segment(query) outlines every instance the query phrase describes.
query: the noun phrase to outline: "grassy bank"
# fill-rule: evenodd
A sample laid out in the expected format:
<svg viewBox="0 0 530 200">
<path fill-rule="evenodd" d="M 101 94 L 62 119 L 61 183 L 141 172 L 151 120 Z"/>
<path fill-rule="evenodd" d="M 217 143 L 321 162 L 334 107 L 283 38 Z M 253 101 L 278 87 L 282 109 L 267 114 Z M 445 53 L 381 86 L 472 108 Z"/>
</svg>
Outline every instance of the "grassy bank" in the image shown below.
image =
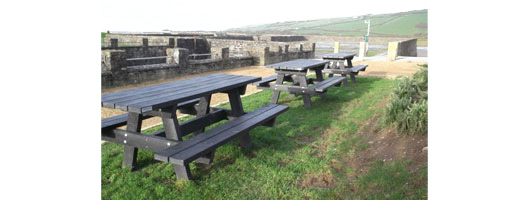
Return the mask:
<svg viewBox="0 0 530 200">
<path fill-rule="evenodd" d="M 254 146 L 252 150 L 240 149 L 236 140 L 217 148 L 215 160 L 211 166 L 201 167 L 192 164 L 191 168 L 196 180 L 190 181 L 176 180 L 172 165 L 153 161 L 153 152 L 139 150 L 138 160 L 139 170 L 134 172 L 121 168 L 122 146 L 111 143 L 102 144 L 102 199 L 299 199 L 303 198 L 316 199 L 336 198 L 351 199 L 405 198 L 418 199 L 425 198 L 427 187 L 408 185 L 418 179 L 426 179 L 426 168 L 420 173 L 409 173 L 408 162 L 404 160 L 376 164 L 360 176 L 350 176 L 359 171 L 341 159 L 371 147 L 355 135 L 362 128 L 365 122 L 383 113 L 385 101 L 395 86 L 395 81 L 386 79 L 359 77 L 356 83 L 343 87 L 334 87 L 329 89 L 327 99 L 323 100 L 319 97 L 312 97 L 313 105 L 310 109 L 304 109 L 301 97 L 290 97 L 283 92 L 279 103 L 291 107 L 288 111 L 279 116 L 274 127 L 259 127 L 252 130 L 251 135 Z M 252 111 L 269 103 L 271 91 L 264 91 L 242 98 L 245 111 Z M 163 128 L 155 127 L 148 132 L 152 132 Z"/>
</svg>

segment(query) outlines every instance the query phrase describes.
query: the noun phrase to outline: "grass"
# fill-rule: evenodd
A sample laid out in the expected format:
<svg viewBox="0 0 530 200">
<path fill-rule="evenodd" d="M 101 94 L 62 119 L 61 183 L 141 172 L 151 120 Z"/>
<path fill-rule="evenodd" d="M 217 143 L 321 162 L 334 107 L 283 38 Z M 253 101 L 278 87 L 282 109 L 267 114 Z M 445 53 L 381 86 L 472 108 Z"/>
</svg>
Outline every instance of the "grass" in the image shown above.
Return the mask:
<svg viewBox="0 0 530 200">
<path fill-rule="evenodd" d="M 376 55 L 382 52 L 378 51 L 368 51 L 366 54 L 367 57 L 371 57 Z"/>
<path fill-rule="evenodd" d="M 104 39 L 107 33 L 103 32 L 101 32 L 101 42 L 102 46 L 104 43 Z"/>
<path fill-rule="evenodd" d="M 289 97 L 286 93 L 281 94 L 279 104 L 289 105 L 289 110 L 278 117 L 274 127 L 257 127 L 250 132 L 254 146 L 252 150 L 240 149 L 236 140 L 217 148 L 215 160 L 210 167 L 199 167 L 193 164 L 191 166 L 195 181 L 176 180 L 172 165 L 153 161 L 153 153 L 139 149 L 138 162 L 139 170 L 134 172 L 121 168 L 122 146 L 111 143 L 102 143 L 102 199 L 284 199 L 377 198 L 378 191 L 394 191 L 395 186 L 399 186 L 395 192 L 414 199 L 423 198 L 426 194 L 426 188 L 401 186 L 404 181 L 412 182 L 417 179 L 425 179 L 418 175 L 410 176 L 401 175 L 396 177 L 394 171 L 407 171 L 406 165 L 401 164 L 376 166 L 366 175 L 354 180 L 343 175 L 356 169 L 345 167 L 343 171 L 329 167 L 341 158 L 368 147 L 354 134 L 361 128 L 361 124 L 376 115 L 380 115 L 385 108 L 375 106 L 390 94 L 397 81 L 393 80 L 364 77 L 358 77 L 356 83 L 343 87 L 333 87 L 328 90 L 328 98 L 323 100 L 319 97 L 312 97 L 312 108 L 304 109 L 301 97 Z M 245 110 L 251 111 L 268 104 L 272 94 L 268 90 L 242 98 Z M 312 179 L 318 180 L 326 176 L 335 183 L 331 186 L 322 186 L 310 183 Z M 350 184 L 362 189 L 349 190 Z M 162 127 L 155 127 L 147 132 L 152 133 Z M 371 180 L 376 180 L 377 185 L 370 185 Z M 399 195 L 391 193 L 391 198 Z"/>
<path fill-rule="evenodd" d="M 428 10 L 423 10 L 388 14 L 372 15 L 365 18 L 355 18 L 348 17 L 302 21 L 292 21 L 236 28 L 227 30 L 227 31 L 246 32 L 271 33 L 296 34 L 306 35 L 308 34 L 321 35 L 346 36 L 364 36 L 366 33 L 367 26 L 364 22 L 365 19 L 370 19 L 371 23 L 371 35 L 379 37 L 416 37 L 424 38 L 428 33 L 428 19 Z"/>
</svg>

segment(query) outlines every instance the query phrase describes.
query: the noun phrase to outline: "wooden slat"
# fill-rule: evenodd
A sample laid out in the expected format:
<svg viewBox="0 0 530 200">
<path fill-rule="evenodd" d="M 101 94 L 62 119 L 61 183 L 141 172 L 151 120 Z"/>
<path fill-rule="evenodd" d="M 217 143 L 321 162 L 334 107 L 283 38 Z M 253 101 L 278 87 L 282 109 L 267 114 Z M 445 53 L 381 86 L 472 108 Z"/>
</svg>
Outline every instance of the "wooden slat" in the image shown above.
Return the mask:
<svg viewBox="0 0 530 200">
<path fill-rule="evenodd" d="M 199 87 L 207 87 L 211 86 L 211 84 L 220 82 L 224 81 L 228 79 L 228 76 L 223 79 L 214 79 L 197 81 L 197 82 L 184 85 L 176 85 L 172 87 L 150 92 L 146 92 L 141 94 L 119 98 L 108 101 L 108 103 L 112 103 L 115 104 L 117 109 L 122 109 L 117 106 L 125 106 L 132 102 L 144 99 L 155 98 L 158 96 L 169 95 L 169 94 L 180 93 L 186 91 L 191 91 Z"/>
<path fill-rule="evenodd" d="M 278 75 L 273 75 L 268 77 L 262 78 L 262 80 L 261 81 L 252 83 L 252 85 L 261 86 L 267 86 L 270 84 L 268 83 L 276 80 Z M 285 77 L 286 78 L 288 79 L 291 78 L 291 74 L 286 74 Z M 290 79 L 291 81 L 293 80 L 291 79 Z"/>
<path fill-rule="evenodd" d="M 326 54 L 322 55 L 322 58 L 325 59 L 342 60 L 348 59 L 352 59 L 357 54 L 343 53 L 328 53 L 330 54 Z"/>
<path fill-rule="evenodd" d="M 147 135 L 139 134 L 134 132 L 116 129 L 102 134 L 102 140 L 119 144 L 124 145 L 132 146 L 133 147 L 140 148 L 155 152 L 160 151 L 167 148 L 175 145 L 180 142 L 164 138 L 151 135 Z"/>
<path fill-rule="evenodd" d="M 104 102 L 104 107 L 112 107 L 116 109 L 141 113 L 144 111 L 149 111 L 153 109 L 152 106 L 156 104 L 166 103 L 169 100 L 173 104 L 203 96 L 209 92 L 211 93 L 220 92 L 219 88 L 230 88 L 239 87 L 246 84 L 260 80 L 260 77 L 259 77 L 228 75 L 221 78 L 224 78 L 222 79 L 204 80 L 201 82 L 194 83 L 183 89 L 178 87 L 178 85 L 174 85 L 162 91 L 150 92 L 145 92 L 140 95 L 117 98 L 108 102 Z M 105 103 L 112 104 L 108 106 L 105 106 Z M 144 107 L 150 107 L 146 109 L 141 109 Z M 134 105 L 132 110 L 130 105 Z M 174 100 L 178 98 L 178 102 Z M 203 94 L 201 96 L 197 93 Z"/>
<path fill-rule="evenodd" d="M 103 119 L 102 122 L 101 128 L 103 129 L 107 129 L 114 128 L 126 125 L 127 123 L 128 114 L 127 113 L 125 114 L 119 115 Z M 199 99 L 194 99 L 178 104 L 177 108 L 181 108 L 185 107 L 192 106 L 198 103 Z M 153 117 L 151 116 L 145 115 L 144 114 L 143 119 L 147 119 Z"/>
<path fill-rule="evenodd" d="M 262 113 L 272 109 L 279 105 L 275 104 L 269 104 L 243 116 L 246 117 L 240 117 L 215 128 L 206 132 L 191 138 L 186 141 L 180 145 L 170 148 L 166 149 L 155 154 L 155 159 L 162 161 L 168 162 L 170 156 L 185 149 L 190 147 L 206 139 L 231 128 L 233 126 L 244 122 L 248 120 L 253 117 L 257 116 Z"/>
<path fill-rule="evenodd" d="M 147 102 L 166 97 L 171 96 L 181 96 L 185 93 L 193 92 L 204 88 L 214 88 L 217 86 L 224 84 L 232 84 L 232 83 L 248 79 L 245 77 L 235 77 L 237 78 L 218 80 L 219 79 L 205 81 L 197 83 L 187 88 L 181 88 L 176 87 L 169 89 L 167 89 L 163 92 L 159 92 L 148 94 L 144 94 L 122 99 L 114 103 L 116 109 L 125 110 L 129 110 L 128 106 L 141 103 L 143 102 Z"/>
<path fill-rule="evenodd" d="M 331 77 L 313 86 L 314 90 L 318 92 L 322 92 L 326 91 L 329 87 L 339 84 L 345 79 L 347 79 L 344 77 Z"/>
<path fill-rule="evenodd" d="M 223 110 L 215 110 L 217 111 L 212 111 L 211 113 L 201 116 L 189 121 L 183 122 L 180 126 L 182 136 L 185 136 L 197 130 L 201 129 L 210 125 L 218 122 L 222 120 L 227 120 L 227 113 Z"/>
<path fill-rule="evenodd" d="M 168 93 L 193 90 L 195 88 L 199 85 L 204 86 L 202 87 L 207 87 L 213 83 L 232 78 L 235 78 L 231 76 L 229 77 L 218 77 L 210 79 L 198 79 L 195 81 L 185 82 L 185 84 L 176 84 L 169 87 L 163 87 L 162 89 L 158 88 L 151 91 L 147 91 L 122 97 L 117 97 L 111 100 L 103 102 L 103 106 L 106 107 L 119 109 L 127 111 L 126 106 L 132 101 L 163 95 L 167 95 Z"/>
<path fill-rule="evenodd" d="M 169 162 L 176 164 L 186 164 L 196 159 L 206 153 L 209 152 L 226 143 L 237 136 L 241 133 L 248 131 L 255 127 L 260 125 L 270 120 L 288 109 L 288 106 L 279 105 L 271 109 L 266 111 L 243 122 L 233 126 L 231 128 L 204 140 L 196 144 L 189 148 L 183 150 L 174 154 L 169 158 Z M 246 116 L 242 116 L 243 118 Z"/>
<path fill-rule="evenodd" d="M 216 84 L 209 87 L 204 88 L 177 95 L 169 96 L 154 100 L 130 105 L 134 109 L 142 108 L 140 110 L 136 110 L 136 112 L 144 112 L 174 104 L 180 102 L 185 101 L 206 95 L 229 90 L 235 88 L 247 85 L 247 84 L 261 80 L 261 77 L 248 77 L 245 81 L 241 80 L 236 83 L 233 82 L 231 83 Z"/>
<path fill-rule="evenodd" d="M 119 98 L 140 95 L 147 92 L 159 91 L 163 91 L 167 88 L 178 86 L 183 86 L 192 85 L 198 81 L 209 79 L 213 79 L 214 78 L 223 76 L 225 74 L 213 74 L 213 75 L 196 78 L 189 79 L 178 81 L 161 84 L 157 85 L 149 86 L 127 90 L 116 92 L 115 93 L 103 94 L 102 97 L 101 101 L 104 102 L 110 101 Z"/>
<path fill-rule="evenodd" d="M 325 61 L 306 59 L 298 59 L 296 60 L 288 61 L 274 64 L 265 66 L 271 68 L 273 68 L 279 70 L 288 70 L 301 71 L 305 71 L 308 69 L 316 67 L 325 65 L 325 64 L 329 63 L 329 61 Z"/>
<path fill-rule="evenodd" d="M 351 73 L 352 73 L 353 70 L 350 68 L 348 68 L 343 70 L 341 69 L 324 69 L 322 72 L 326 73 L 341 74 L 347 75 Z"/>
<path fill-rule="evenodd" d="M 365 71 L 366 67 L 368 67 L 368 65 L 366 64 L 362 64 L 354 66 L 351 68 L 353 72 Z"/>
</svg>

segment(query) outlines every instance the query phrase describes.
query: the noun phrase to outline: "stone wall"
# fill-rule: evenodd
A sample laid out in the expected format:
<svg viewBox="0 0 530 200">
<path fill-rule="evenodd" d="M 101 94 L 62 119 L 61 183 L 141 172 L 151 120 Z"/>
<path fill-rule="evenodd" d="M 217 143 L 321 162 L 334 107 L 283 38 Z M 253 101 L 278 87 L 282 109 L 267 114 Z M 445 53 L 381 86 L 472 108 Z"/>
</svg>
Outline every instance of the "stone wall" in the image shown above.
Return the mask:
<svg viewBox="0 0 530 200">
<path fill-rule="evenodd" d="M 399 56 L 407 56 L 416 57 L 417 55 L 417 39 L 411 39 L 407 40 L 394 42 L 389 42 L 388 45 L 387 59 L 388 61 L 392 61 L 396 59 L 398 55 Z"/>
<path fill-rule="evenodd" d="M 209 38 L 208 39 L 212 49 L 212 52 L 219 52 L 218 49 L 228 47 L 232 56 L 249 56 L 253 57 L 256 64 L 264 65 L 266 63 L 274 63 L 278 60 L 286 61 L 286 59 L 311 58 L 314 58 L 314 43 L 306 42 L 272 42 L 268 40 L 261 40 L 264 38 L 260 37 L 255 40 L 251 41 L 245 40 L 233 40 Z M 286 55 L 279 56 L 281 55 L 271 54 L 269 56 L 265 56 L 265 49 L 268 48 L 270 52 L 282 52 Z M 285 45 L 289 46 L 288 51 L 291 54 L 285 54 Z M 303 55 L 297 55 L 301 53 L 300 47 L 302 47 Z"/>
<path fill-rule="evenodd" d="M 410 39 L 412 40 L 401 41 L 398 46 L 398 56 L 407 56 L 416 57 L 417 55 L 417 39 Z"/>
<path fill-rule="evenodd" d="M 164 63 L 158 64 L 139 66 L 135 66 L 127 67 L 123 70 L 111 73 L 110 71 L 101 74 L 101 81 L 102 89 L 129 85 L 138 84 L 150 81 L 161 80 L 193 74 L 201 73 L 211 71 L 221 70 L 253 65 L 253 61 L 252 57 L 242 57 L 236 58 L 232 57 L 232 58 L 204 61 L 199 61 L 191 62 L 186 65 L 182 63 L 180 64 L 168 64 Z"/>
<path fill-rule="evenodd" d="M 304 50 L 304 48 L 301 44 L 297 49 L 292 49 L 289 45 L 285 45 L 283 48 L 279 47 L 278 47 L 277 51 L 271 51 L 269 47 L 264 48 L 263 56 L 259 61 L 260 66 L 261 65 L 268 65 L 281 62 L 297 59 L 310 59 L 314 58 L 315 55 L 314 48 L 310 49 L 312 50 Z"/>
</svg>

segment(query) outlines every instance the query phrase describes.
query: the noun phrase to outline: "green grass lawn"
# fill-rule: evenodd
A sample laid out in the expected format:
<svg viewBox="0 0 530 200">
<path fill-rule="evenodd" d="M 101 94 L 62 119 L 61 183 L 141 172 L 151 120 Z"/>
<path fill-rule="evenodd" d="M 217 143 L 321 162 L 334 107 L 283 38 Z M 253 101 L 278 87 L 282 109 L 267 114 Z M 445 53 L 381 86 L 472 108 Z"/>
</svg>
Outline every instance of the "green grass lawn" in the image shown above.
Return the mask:
<svg viewBox="0 0 530 200">
<path fill-rule="evenodd" d="M 355 134 L 361 127 L 362 123 L 383 112 L 384 107 L 375 106 L 389 95 L 396 82 L 388 79 L 358 77 L 356 83 L 343 87 L 333 87 L 328 90 L 328 98 L 324 100 L 319 97 L 312 97 L 312 108 L 304 109 L 301 97 L 290 97 L 282 92 L 279 103 L 290 107 L 288 111 L 279 116 L 274 127 L 257 127 L 250 132 L 254 147 L 250 150 L 241 149 L 235 140 L 218 148 L 212 166 L 202 168 L 191 163 L 192 173 L 196 179 L 192 181 L 177 180 L 171 164 L 153 161 L 153 152 L 139 150 L 138 161 L 139 170 L 133 172 L 121 168 L 122 146 L 111 143 L 102 143 L 102 199 L 304 199 L 334 199 L 338 198 L 353 199 L 378 199 L 382 197 L 389 197 L 393 199 L 423 199 L 426 195 L 426 188 L 419 188 L 404 184 L 416 179 L 426 178 L 426 173 L 412 176 L 408 172 L 407 161 L 379 163 L 369 170 L 367 174 L 354 179 L 346 175 L 355 169 L 344 167 L 340 171 L 329 166 L 345 156 L 351 155 L 367 146 Z M 269 90 L 258 93 L 242 98 L 244 108 L 248 112 L 268 104 L 272 94 Z M 326 174 L 332 176 L 335 181 L 332 187 L 305 186 L 305 182 L 312 177 L 318 177 Z M 163 127 L 159 126 L 147 131 L 151 133 Z M 351 185 L 355 186 L 353 191 Z"/>
</svg>

